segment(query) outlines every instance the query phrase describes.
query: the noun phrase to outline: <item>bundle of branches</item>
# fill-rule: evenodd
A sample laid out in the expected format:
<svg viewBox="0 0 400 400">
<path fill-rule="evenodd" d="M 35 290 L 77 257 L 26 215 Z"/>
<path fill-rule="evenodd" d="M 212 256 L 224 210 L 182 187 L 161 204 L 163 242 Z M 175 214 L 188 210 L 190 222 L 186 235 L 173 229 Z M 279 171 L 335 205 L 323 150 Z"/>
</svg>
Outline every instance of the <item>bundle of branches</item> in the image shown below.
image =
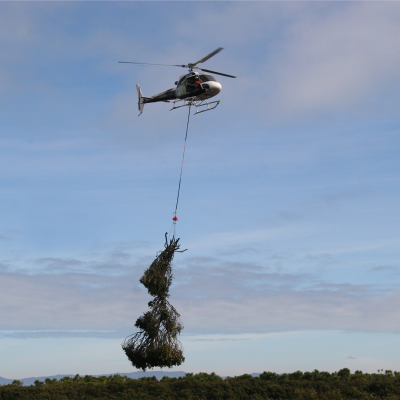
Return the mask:
<svg viewBox="0 0 400 400">
<path fill-rule="evenodd" d="M 157 367 L 171 367 L 175 365 L 180 365 L 185 359 L 183 356 L 182 346 L 177 337 L 183 329 L 179 314 L 173 306 L 168 302 L 169 290 L 173 278 L 171 265 L 175 252 L 182 252 L 186 250 L 180 251 L 179 239 L 172 238 L 168 243 L 167 234 L 166 235 L 165 249 L 159 253 L 148 269 L 144 273 L 140 281 L 148 290 L 149 294 L 155 298 L 148 303 L 150 310 L 137 319 L 135 325 L 140 331 L 128 337 L 121 346 L 134 367 L 142 369 Z"/>
</svg>

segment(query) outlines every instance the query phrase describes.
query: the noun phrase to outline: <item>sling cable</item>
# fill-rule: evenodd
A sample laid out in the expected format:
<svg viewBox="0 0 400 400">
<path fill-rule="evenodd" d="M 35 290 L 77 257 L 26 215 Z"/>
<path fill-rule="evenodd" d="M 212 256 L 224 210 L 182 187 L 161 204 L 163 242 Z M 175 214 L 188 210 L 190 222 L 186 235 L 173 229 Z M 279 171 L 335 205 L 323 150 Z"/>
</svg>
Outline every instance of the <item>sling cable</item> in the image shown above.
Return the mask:
<svg viewBox="0 0 400 400">
<path fill-rule="evenodd" d="M 173 220 L 173 237 L 175 237 L 176 229 L 176 222 L 178 221 L 177 212 L 179 200 L 180 192 L 182 177 L 183 168 L 185 153 L 187 140 L 188 132 L 190 117 L 191 104 L 189 104 L 188 107 L 188 114 L 186 130 L 182 160 L 178 189 L 176 203 Z"/>
</svg>

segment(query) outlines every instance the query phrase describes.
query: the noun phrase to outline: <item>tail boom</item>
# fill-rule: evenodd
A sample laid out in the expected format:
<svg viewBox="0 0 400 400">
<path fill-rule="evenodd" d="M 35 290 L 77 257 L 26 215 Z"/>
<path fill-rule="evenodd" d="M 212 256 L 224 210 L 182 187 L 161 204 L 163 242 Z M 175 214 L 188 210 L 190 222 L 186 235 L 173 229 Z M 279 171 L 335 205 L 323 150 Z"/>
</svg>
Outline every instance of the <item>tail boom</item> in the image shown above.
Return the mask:
<svg viewBox="0 0 400 400">
<path fill-rule="evenodd" d="M 176 100 L 177 96 L 176 95 L 176 90 L 174 89 L 169 89 L 163 92 L 158 94 L 151 97 L 144 97 L 139 84 L 136 85 L 138 96 L 138 102 L 139 116 L 142 114 L 144 106 L 145 103 L 162 102 L 168 102 L 171 100 Z"/>
</svg>

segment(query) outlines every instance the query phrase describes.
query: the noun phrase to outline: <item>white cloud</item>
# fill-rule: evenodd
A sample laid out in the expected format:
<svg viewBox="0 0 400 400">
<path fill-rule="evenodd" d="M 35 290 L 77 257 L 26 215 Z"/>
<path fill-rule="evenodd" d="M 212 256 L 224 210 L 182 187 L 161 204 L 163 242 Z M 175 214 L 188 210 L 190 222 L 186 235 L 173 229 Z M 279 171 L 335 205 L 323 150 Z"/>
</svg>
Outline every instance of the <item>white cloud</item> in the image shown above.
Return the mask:
<svg viewBox="0 0 400 400">
<path fill-rule="evenodd" d="M 400 291 L 389 285 L 336 284 L 318 277 L 316 273 L 300 273 L 276 272 L 273 268 L 253 263 L 221 262 L 214 258 L 188 258 L 174 266 L 175 281 L 171 289 L 171 302 L 181 314 L 186 334 L 241 334 L 307 330 L 332 330 L 400 332 L 400 312 L 397 306 L 400 296 Z M 150 297 L 138 281 L 143 271 L 152 262 L 149 256 L 138 262 L 133 262 L 132 249 L 116 249 L 112 252 L 91 260 L 44 258 L 36 260 L 36 268 L 13 270 L 9 267 L 1 271 L 0 290 L 0 311 L 3 318 L 3 336 L 24 337 L 66 337 L 73 336 L 92 337 L 122 337 L 135 331 L 134 322 L 146 309 Z"/>
<path fill-rule="evenodd" d="M 256 114 L 256 118 L 264 117 L 264 121 L 297 124 L 317 118 L 330 119 L 340 116 L 386 113 L 394 113 L 393 103 L 398 105 L 399 99 L 397 93 L 400 64 L 400 55 L 395 50 L 399 46 L 400 28 L 400 5 L 396 2 L 372 2 L 322 3 L 284 2 L 242 3 L 231 3 L 222 9 L 213 3 L 213 15 L 208 26 L 210 37 L 202 41 L 202 47 L 217 36 L 223 45 L 228 44 L 223 60 L 216 57 L 212 61 L 214 69 L 222 68 L 238 75 L 238 80 L 228 82 L 224 89 L 228 94 L 229 106 L 251 115 Z M 189 22 L 181 22 L 179 29 L 190 34 Z M 198 20 L 203 20 L 200 13 Z"/>
<path fill-rule="evenodd" d="M 396 93 L 400 57 L 394 49 L 398 47 L 400 9 L 397 3 L 287 3 L 261 2 L 245 3 L 236 2 L 219 4 L 208 2 L 207 35 L 202 38 L 200 45 L 193 46 L 193 40 L 198 38 L 196 27 L 204 26 L 204 3 L 184 3 L 176 9 L 176 24 L 167 27 L 163 33 L 172 40 L 159 52 L 155 53 L 152 36 L 141 40 L 132 40 L 123 27 L 113 25 L 104 5 L 99 6 L 99 13 L 105 24 L 94 23 L 91 29 L 78 34 L 61 23 L 49 36 L 46 29 L 52 29 L 51 19 L 67 13 L 73 19 L 80 15 L 77 4 L 50 4 L 46 6 L 4 6 L 3 18 L 6 26 L 1 32 L 4 46 L 9 46 L 14 41 L 20 43 L 15 54 L 0 65 L 0 84 L 17 87 L 45 94 L 57 103 L 65 102 L 64 108 L 75 114 L 74 101 L 78 85 L 72 85 L 73 79 L 81 80 L 73 71 L 84 62 L 90 68 L 93 76 L 102 75 L 102 84 L 112 80 L 117 90 L 111 91 L 107 104 L 98 102 L 91 86 L 80 92 L 80 96 L 87 96 L 86 101 L 103 108 L 101 118 L 86 113 L 85 123 L 120 138 L 133 138 L 139 143 L 163 140 L 162 124 L 157 118 L 149 117 L 147 125 L 139 128 L 142 132 L 132 132 L 136 115 L 136 95 L 133 83 L 142 82 L 146 93 L 156 93 L 172 86 L 175 79 L 184 70 L 164 69 L 129 68 L 117 64 L 118 58 L 125 56 L 136 60 L 172 64 L 194 61 L 219 45 L 226 46 L 226 50 L 208 62 L 209 68 L 239 75 L 238 79 L 223 81 L 224 90 L 221 94 L 227 110 L 240 110 L 249 117 L 271 122 L 325 117 L 330 118 L 337 112 L 344 116 L 350 112 L 374 114 L 378 112 L 390 113 L 398 99 Z M 116 3 L 116 12 L 126 9 L 127 15 L 137 15 L 137 5 Z M 116 76 L 119 84 L 125 79 L 126 88 L 123 93 L 117 87 Z M 190 23 L 179 16 L 191 13 Z M 39 69 L 47 67 L 46 77 L 41 76 Z M 155 115 L 148 105 L 146 114 Z M 7 28 L 11 20 L 17 28 Z M 16 64 L 21 65 L 18 69 L 10 68 Z M 27 63 L 30 69 L 23 69 Z M 173 125 L 175 120 L 166 123 Z"/>
<path fill-rule="evenodd" d="M 346 110 L 350 105 L 353 109 L 356 103 L 362 103 L 366 96 L 371 96 L 382 90 L 391 80 L 399 75 L 400 55 L 392 49 L 398 48 L 400 33 L 400 7 L 394 3 L 348 3 L 346 6 L 334 9 L 327 15 L 314 15 L 311 21 L 303 15 L 291 28 L 291 38 L 284 46 L 281 53 L 272 63 L 271 71 L 277 80 L 274 92 L 274 100 L 290 115 L 294 112 L 298 114 L 306 111 L 319 112 L 331 107 Z"/>
</svg>

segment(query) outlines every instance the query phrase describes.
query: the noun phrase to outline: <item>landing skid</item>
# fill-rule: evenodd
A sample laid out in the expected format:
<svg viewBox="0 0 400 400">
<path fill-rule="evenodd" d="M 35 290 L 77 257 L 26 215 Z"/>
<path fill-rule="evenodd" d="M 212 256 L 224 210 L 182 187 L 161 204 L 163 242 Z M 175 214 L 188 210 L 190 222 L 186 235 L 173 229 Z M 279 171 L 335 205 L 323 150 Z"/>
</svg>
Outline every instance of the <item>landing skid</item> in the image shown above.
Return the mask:
<svg viewBox="0 0 400 400">
<path fill-rule="evenodd" d="M 173 101 L 173 106 L 170 110 L 170 111 L 176 109 L 187 106 L 192 106 L 193 104 L 196 108 L 196 112 L 194 115 L 198 114 L 203 112 L 212 110 L 216 108 L 220 102 L 220 100 L 209 102 L 206 100 L 201 100 L 186 99 L 182 100 L 177 100 Z M 182 102 L 183 100 L 183 104 L 179 105 L 176 105 L 176 103 Z M 201 109 L 204 108 L 206 109 Z"/>
</svg>

